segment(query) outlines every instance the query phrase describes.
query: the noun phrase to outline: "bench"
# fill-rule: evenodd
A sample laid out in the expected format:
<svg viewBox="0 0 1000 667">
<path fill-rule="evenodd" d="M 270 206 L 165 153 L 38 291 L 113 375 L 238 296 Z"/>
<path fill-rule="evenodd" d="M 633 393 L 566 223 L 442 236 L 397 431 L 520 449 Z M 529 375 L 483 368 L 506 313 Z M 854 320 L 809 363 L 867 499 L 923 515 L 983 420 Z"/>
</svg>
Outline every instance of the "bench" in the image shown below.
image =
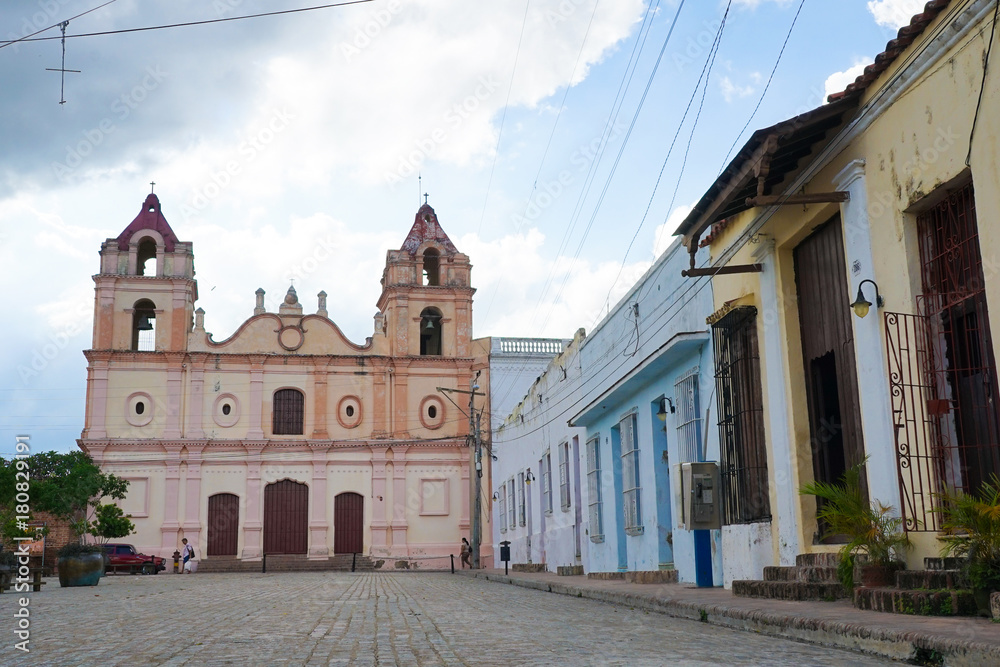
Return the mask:
<svg viewBox="0 0 1000 667">
<path fill-rule="evenodd" d="M 31 586 L 33 592 L 40 592 L 42 586 L 48 582 L 42 582 L 43 568 L 31 568 L 29 571 L 30 582 L 28 582 Z M 14 572 L 0 572 L 0 594 L 15 587 L 17 583 Z"/>
</svg>

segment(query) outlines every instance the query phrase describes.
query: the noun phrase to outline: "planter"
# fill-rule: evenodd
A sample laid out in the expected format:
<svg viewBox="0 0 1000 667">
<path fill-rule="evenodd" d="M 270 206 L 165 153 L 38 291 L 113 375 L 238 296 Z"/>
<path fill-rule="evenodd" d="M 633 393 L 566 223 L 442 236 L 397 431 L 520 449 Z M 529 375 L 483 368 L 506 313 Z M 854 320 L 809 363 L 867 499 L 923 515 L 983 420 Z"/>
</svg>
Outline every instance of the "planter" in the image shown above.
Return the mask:
<svg viewBox="0 0 1000 667">
<path fill-rule="evenodd" d="M 895 578 L 896 566 L 870 565 L 861 566 L 861 583 L 863 587 L 870 588 L 881 588 L 890 587 L 895 585 Z"/>
<path fill-rule="evenodd" d="M 96 586 L 104 572 L 104 558 L 102 553 L 93 553 L 58 558 L 58 567 L 60 587 L 81 586 Z"/>
<path fill-rule="evenodd" d="M 980 589 L 973 589 L 973 596 L 975 600 L 978 614 L 981 617 L 986 617 L 988 618 L 992 616 L 991 599 L 992 591 Z"/>
</svg>

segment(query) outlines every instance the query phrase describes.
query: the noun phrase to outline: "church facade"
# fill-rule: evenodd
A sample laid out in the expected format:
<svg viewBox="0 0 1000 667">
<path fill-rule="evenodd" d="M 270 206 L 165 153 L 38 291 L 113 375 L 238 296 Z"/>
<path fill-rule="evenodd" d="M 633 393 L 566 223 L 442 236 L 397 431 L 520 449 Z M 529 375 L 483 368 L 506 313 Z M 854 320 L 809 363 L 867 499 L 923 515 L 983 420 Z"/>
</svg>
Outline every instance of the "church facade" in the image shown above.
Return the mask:
<svg viewBox="0 0 1000 667">
<path fill-rule="evenodd" d="M 253 313 L 227 339 L 216 341 L 204 328 L 204 311 L 198 307 L 192 244 L 179 241 L 163 215 L 158 197 L 150 193 L 137 216 L 118 237 L 102 243 L 96 286 L 93 344 L 89 351 L 85 427 L 78 445 L 106 470 L 129 480 L 130 490 L 122 505 L 138 528 L 130 539 L 144 552 L 170 555 L 186 537 L 200 558 L 258 560 L 265 554 L 298 554 L 317 560 L 348 553 L 415 561 L 423 567 L 444 567 L 470 529 L 476 468 L 469 445 L 468 394 L 444 393 L 439 388 L 468 391 L 473 384 L 489 388 L 489 339 L 472 340 L 471 264 L 444 233 L 431 206 L 422 206 L 400 249 L 388 251 L 372 334 L 362 345 L 350 341 L 328 317 L 325 292 L 318 293 L 315 310 L 309 313 L 290 287 L 277 313 L 264 309 L 264 291 L 258 288 Z M 490 489 L 489 455 L 482 460 L 483 488 Z M 475 410 L 486 409 L 485 396 L 476 394 Z M 488 408 L 481 423 L 490 424 Z"/>
</svg>

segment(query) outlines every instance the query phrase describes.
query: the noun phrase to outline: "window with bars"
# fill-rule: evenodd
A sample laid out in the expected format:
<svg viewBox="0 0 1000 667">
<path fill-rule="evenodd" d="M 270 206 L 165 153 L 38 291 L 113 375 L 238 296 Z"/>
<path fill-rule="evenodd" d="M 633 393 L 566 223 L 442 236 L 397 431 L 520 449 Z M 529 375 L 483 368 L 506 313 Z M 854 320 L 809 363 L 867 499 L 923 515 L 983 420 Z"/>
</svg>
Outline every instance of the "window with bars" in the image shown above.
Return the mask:
<svg viewBox="0 0 1000 667">
<path fill-rule="evenodd" d="M 273 398 L 273 411 L 272 432 L 276 435 L 303 435 L 304 411 L 304 396 L 301 391 L 294 389 L 282 389 L 275 392 Z"/>
<path fill-rule="evenodd" d="M 507 495 L 508 503 L 507 501 L 508 509 L 508 522 L 511 529 L 516 528 L 516 514 L 515 516 L 516 509 L 514 501 L 515 501 L 515 482 L 513 476 L 506 485 L 508 490 Z"/>
<path fill-rule="evenodd" d="M 602 499 L 600 473 L 600 439 L 598 435 L 586 442 L 587 471 L 589 524 L 590 541 L 597 543 L 603 542 L 604 538 L 603 532 Z"/>
<path fill-rule="evenodd" d="M 675 383 L 675 399 L 677 410 L 677 433 L 681 462 L 695 462 L 703 460 L 700 443 L 701 421 L 699 417 L 700 411 L 698 396 L 698 368 L 688 372 Z"/>
<path fill-rule="evenodd" d="M 749 306 L 734 308 L 712 325 L 714 338 L 716 391 L 719 416 L 722 499 L 722 520 L 724 524 L 740 524 L 771 521 L 769 490 L 756 319 L 757 308 Z"/>
<path fill-rule="evenodd" d="M 560 506 L 563 511 L 567 511 L 570 507 L 569 461 L 569 442 L 562 442 L 559 447 L 558 461 L 559 465 L 560 499 Z"/>
<path fill-rule="evenodd" d="M 525 472 L 520 472 L 518 476 L 518 505 L 519 525 L 523 527 L 526 525 L 525 494 Z"/>
<path fill-rule="evenodd" d="M 638 458 L 639 450 L 636 429 L 636 414 L 632 413 L 620 421 L 617 427 L 621 445 L 622 481 L 625 531 L 629 534 L 639 534 L 643 531 L 641 516 L 641 490 Z"/>
<path fill-rule="evenodd" d="M 502 484 L 499 494 L 499 508 L 500 532 L 506 532 L 507 528 L 507 484 Z"/>
<path fill-rule="evenodd" d="M 551 514 L 553 510 L 552 491 L 551 460 L 551 452 L 546 452 L 541 461 L 543 492 L 543 509 L 547 514 Z"/>
</svg>

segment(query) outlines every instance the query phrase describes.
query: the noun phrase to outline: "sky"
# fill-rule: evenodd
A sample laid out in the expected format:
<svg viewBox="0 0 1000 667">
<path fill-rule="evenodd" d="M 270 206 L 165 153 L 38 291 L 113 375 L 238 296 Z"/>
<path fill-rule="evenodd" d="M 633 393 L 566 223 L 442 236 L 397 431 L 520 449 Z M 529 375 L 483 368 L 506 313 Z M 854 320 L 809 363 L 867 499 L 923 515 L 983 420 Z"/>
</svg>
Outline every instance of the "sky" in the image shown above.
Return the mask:
<svg viewBox="0 0 1000 667">
<path fill-rule="evenodd" d="M 118 0 L 69 21 L 65 51 L 64 75 L 60 40 L 7 42 L 46 29 L 34 37 L 60 37 L 59 23 L 100 6 L 108 0 L 5 0 L 0 6 L 0 308 L 0 457 L 12 454 L 15 434 L 30 434 L 33 450 L 71 450 L 82 429 L 86 387 L 85 350 L 91 347 L 94 289 L 100 245 L 130 224 L 154 182 L 163 213 L 180 240 L 193 242 L 201 308 L 215 341 L 229 337 L 253 311 L 255 289 L 264 288 L 268 310 L 275 310 L 292 280 L 306 312 L 315 312 L 317 292 L 328 292 L 330 317 L 358 344 L 371 335 L 386 251 L 400 246 L 426 193 L 444 230 L 473 263 L 474 336 L 571 337 L 579 327 L 589 331 L 674 240 L 671 233 L 752 131 L 824 104 L 826 94 L 845 88 L 924 3 L 913 0 L 516 0 L 486 3 L 463 0 L 383 0 L 267 17 L 93 36 L 76 35 L 223 19 L 324 4 L 317 0 Z"/>
</svg>

